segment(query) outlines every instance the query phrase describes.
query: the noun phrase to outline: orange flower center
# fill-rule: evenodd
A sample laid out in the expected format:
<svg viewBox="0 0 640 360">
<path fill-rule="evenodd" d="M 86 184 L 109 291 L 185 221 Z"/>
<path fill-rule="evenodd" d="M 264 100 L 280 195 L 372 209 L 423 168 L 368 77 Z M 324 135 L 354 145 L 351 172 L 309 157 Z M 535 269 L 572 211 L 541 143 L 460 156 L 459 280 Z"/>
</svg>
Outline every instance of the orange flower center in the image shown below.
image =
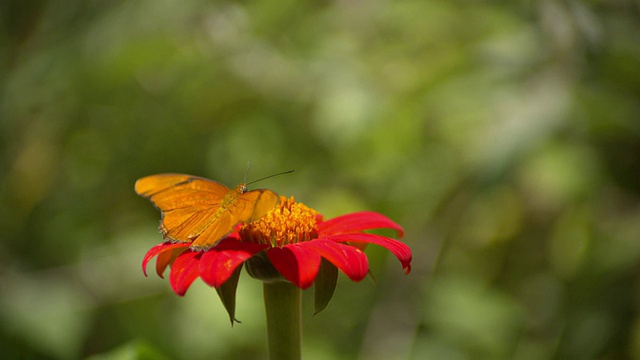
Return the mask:
<svg viewBox="0 0 640 360">
<path fill-rule="evenodd" d="M 243 241 L 262 244 L 266 244 L 277 247 L 299 242 L 308 241 L 317 238 L 317 222 L 320 215 L 317 211 L 308 207 L 301 203 L 296 203 L 293 197 L 289 199 L 281 195 L 280 200 L 280 204 L 273 209 L 261 218 L 253 222 L 244 225 L 240 228 L 239 233 Z"/>
</svg>

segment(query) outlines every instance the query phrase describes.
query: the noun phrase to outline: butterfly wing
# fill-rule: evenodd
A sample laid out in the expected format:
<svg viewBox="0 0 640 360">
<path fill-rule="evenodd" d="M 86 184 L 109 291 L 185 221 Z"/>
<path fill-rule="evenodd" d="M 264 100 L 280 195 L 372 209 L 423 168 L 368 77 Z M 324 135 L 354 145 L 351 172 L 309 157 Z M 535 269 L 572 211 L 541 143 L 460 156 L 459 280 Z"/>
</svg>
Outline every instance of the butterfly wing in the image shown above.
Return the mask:
<svg viewBox="0 0 640 360">
<path fill-rule="evenodd" d="M 235 203 L 236 204 L 236 208 L 235 212 L 239 221 L 246 222 L 251 222 L 263 217 L 266 213 L 274 208 L 280 201 L 279 195 L 270 190 L 262 189 L 249 191 L 240 195 Z"/>
<path fill-rule="evenodd" d="M 196 238 L 195 238 L 191 244 L 191 248 L 197 250 L 205 250 L 212 247 L 220 240 L 231 232 L 236 224 L 237 224 L 229 211 L 223 211 L 209 227 Z"/>
<path fill-rule="evenodd" d="M 214 245 L 223 237 L 233 230 L 238 223 L 249 222 L 259 219 L 276 206 L 279 202 L 279 196 L 275 193 L 269 190 L 262 189 L 241 193 L 239 187 L 234 190 L 237 194 L 226 206 L 225 211 L 220 214 L 217 221 L 210 226 L 199 236 L 192 242 L 192 247 L 199 249 L 207 249 Z"/>
<path fill-rule="evenodd" d="M 175 241 L 184 242 L 190 242 L 201 234 L 214 223 L 219 222 L 219 226 L 227 226 L 227 220 L 221 218 L 219 209 L 225 196 L 230 191 L 227 187 L 214 181 L 189 175 L 179 174 L 161 174 L 140 178 L 135 185 L 135 191 L 140 195 L 150 200 L 162 213 L 160 228 L 165 238 Z"/>
</svg>

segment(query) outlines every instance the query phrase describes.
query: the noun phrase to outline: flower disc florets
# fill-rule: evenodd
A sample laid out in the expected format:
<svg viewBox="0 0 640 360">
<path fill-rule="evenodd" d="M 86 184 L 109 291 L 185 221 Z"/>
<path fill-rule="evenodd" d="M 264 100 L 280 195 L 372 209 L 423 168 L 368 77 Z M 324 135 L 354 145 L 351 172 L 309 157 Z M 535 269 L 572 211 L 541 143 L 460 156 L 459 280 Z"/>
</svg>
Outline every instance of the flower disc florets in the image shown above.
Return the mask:
<svg viewBox="0 0 640 360">
<path fill-rule="evenodd" d="M 274 247 L 281 247 L 285 245 L 308 241 L 318 238 L 317 222 L 322 220 L 322 216 L 316 211 L 308 207 L 301 203 L 296 203 L 293 197 L 288 199 L 282 196 L 278 205 L 259 220 L 243 225 L 239 231 L 240 237 L 245 241 L 260 244 L 265 244 Z"/>
</svg>

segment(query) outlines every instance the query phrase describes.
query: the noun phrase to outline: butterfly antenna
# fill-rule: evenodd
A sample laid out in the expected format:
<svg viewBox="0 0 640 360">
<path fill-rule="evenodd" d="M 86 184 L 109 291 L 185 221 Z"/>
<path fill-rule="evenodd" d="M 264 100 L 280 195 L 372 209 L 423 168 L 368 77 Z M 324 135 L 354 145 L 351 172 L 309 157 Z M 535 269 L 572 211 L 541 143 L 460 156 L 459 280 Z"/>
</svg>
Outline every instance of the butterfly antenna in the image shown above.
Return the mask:
<svg viewBox="0 0 640 360">
<path fill-rule="evenodd" d="M 246 184 L 248 172 L 249 172 L 251 165 L 249 160 L 247 163 L 247 167 L 245 171 L 243 182 L 245 184 Z"/>
<path fill-rule="evenodd" d="M 292 173 L 296 170 L 291 169 L 293 170 L 290 170 L 274 174 L 258 179 L 250 182 L 251 183 L 246 183 L 246 185 L 252 184 L 257 182 L 260 181 L 277 176 L 287 174 Z"/>
</svg>

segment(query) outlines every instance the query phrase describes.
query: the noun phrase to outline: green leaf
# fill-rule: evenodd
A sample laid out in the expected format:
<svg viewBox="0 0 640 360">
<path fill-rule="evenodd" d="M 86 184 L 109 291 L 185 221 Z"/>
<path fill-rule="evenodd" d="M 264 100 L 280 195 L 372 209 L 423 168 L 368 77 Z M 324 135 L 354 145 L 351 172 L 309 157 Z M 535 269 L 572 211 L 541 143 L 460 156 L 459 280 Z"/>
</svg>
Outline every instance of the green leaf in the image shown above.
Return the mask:
<svg viewBox="0 0 640 360">
<path fill-rule="evenodd" d="M 216 289 L 217 292 L 223 304 L 229 315 L 232 327 L 235 322 L 241 323 L 235 317 L 236 291 L 240 274 L 243 265 L 240 265 L 223 285 Z"/>
<path fill-rule="evenodd" d="M 323 257 L 319 272 L 314 283 L 314 304 L 315 310 L 314 315 L 315 315 L 322 311 L 328 304 L 333 296 L 337 284 L 338 270 L 335 266 L 325 259 Z"/>
</svg>

